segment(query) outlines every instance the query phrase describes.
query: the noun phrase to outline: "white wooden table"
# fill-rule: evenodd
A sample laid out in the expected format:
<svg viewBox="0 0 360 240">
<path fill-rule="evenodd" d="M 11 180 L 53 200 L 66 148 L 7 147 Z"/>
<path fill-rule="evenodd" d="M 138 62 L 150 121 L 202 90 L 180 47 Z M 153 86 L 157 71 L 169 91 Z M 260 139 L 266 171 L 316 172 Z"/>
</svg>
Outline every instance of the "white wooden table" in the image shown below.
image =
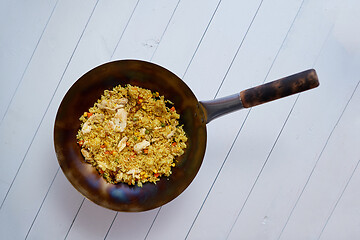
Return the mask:
<svg viewBox="0 0 360 240">
<path fill-rule="evenodd" d="M 121 0 L 1 0 L 0 8 L 0 239 L 248 239 L 360 239 L 360 74 L 360 2 L 354 0 Z M 118 59 L 138 59 L 150 61 L 166 67 L 184 80 L 200 100 L 207 100 L 232 94 L 256 85 L 311 68 L 316 68 L 320 81 L 319 88 L 247 110 L 243 110 L 215 120 L 207 126 L 208 134 L 207 151 L 200 171 L 190 186 L 176 199 L 158 209 L 137 213 L 115 212 L 101 207 L 87 200 L 72 187 L 59 168 L 53 145 L 53 129 L 56 112 L 63 97 L 72 84 L 87 71 L 103 63 Z"/>
</svg>

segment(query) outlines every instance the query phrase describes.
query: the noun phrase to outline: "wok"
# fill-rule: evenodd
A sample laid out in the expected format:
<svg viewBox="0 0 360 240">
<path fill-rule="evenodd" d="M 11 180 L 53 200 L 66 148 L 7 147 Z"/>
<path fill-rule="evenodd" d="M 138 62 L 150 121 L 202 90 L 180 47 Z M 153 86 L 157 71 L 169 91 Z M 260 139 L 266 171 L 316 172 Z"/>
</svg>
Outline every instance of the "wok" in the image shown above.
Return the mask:
<svg viewBox="0 0 360 240">
<path fill-rule="evenodd" d="M 163 67 L 148 62 L 136 60 L 119 60 L 101 65 L 91 70 L 85 74 L 73 84 L 64 97 L 59 107 L 54 124 L 54 145 L 59 164 L 63 172 L 72 185 L 86 198 L 103 207 L 118 211 L 136 212 L 150 210 L 166 204 L 182 193 L 190 184 L 196 175 L 202 163 L 206 145 L 206 123 L 224 114 L 243 108 L 247 108 L 313 88 L 319 85 L 315 70 L 309 70 L 240 92 L 231 96 L 210 101 L 199 102 L 189 87 L 177 76 Z M 124 85 L 129 84 L 149 89 L 160 93 L 173 102 L 180 115 L 180 121 L 188 137 L 187 147 L 184 154 L 176 160 L 176 165 L 169 177 L 163 177 L 155 184 L 146 182 L 142 187 L 132 186 L 122 183 L 116 185 L 107 183 L 90 164 L 85 163 L 76 140 L 76 135 L 80 125 L 79 117 L 92 106 L 103 93 L 104 89 L 111 89 L 119 84 Z"/>
</svg>

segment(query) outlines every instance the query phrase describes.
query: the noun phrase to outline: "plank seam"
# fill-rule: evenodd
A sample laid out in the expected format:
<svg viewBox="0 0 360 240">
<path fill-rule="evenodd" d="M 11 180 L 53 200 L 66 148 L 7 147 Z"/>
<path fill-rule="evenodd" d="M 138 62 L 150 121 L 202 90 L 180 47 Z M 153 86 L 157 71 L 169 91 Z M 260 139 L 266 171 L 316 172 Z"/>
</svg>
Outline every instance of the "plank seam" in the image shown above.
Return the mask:
<svg viewBox="0 0 360 240">
<path fill-rule="evenodd" d="M 333 133 L 341 120 L 347 108 L 357 89 L 360 83 L 360 81 L 359 81 L 356 86 L 353 92 L 343 110 L 334 126 L 327 139 L 323 148 L 322 149 L 320 154 L 314 166 L 311 171 L 303 188 L 294 206 L 291 211 L 283 228 L 278 238 L 279 239 L 280 239 L 295 209 L 311 179 L 314 172 L 316 168 L 318 163 L 322 156 L 327 146 L 329 141 L 332 137 Z M 326 226 L 339 201 L 343 194 L 357 167 L 359 163 L 360 162 L 358 162 L 353 171 L 341 194 L 336 202 L 336 203 L 327 220 L 318 238 L 320 238 L 321 237 L 322 233 Z"/>
<path fill-rule="evenodd" d="M 289 29 L 285 36 L 283 41 L 277 52 L 273 61 L 265 77 L 263 82 L 265 82 L 278 56 L 281 49 L 284 44 L 291 29 L 298 15 L 304 0 L 303 0 L 296 15 L 295 16 Z M 212 185 L 212 186 L 216 183 L 217 177 L 220 173 L 226 161 L 229 154 L 232 149 L 232 147 L 231 147 L 226 157 L 225 158 L 223 163 Z M 191 228 L 192 228 L 196 221 L 199 214 L 202 209 L 202 207 L 201 207 L 194 220 L 191 226 Z M 244 125 L 250 113 L 252 108 L 251 108 L 247 114 L 243 122 L 243 126 Z M 222 86 L 226 76 L 225 76 L 215 96 L 215 99 L 218 94 L 219 91 Z M 227 236 L 227 238 L 228 238 L 232 229 L 235 224 L 237 219 L 238 219 L 238 215 Z M 240 132 L 242 128 L 243 127 L 241 127 L 236 136 L 234 140 L 233 144 L 235 143 Z M 202 205 L 203 206 L 206 200 L 212 189 L 213 188 L 211 187 Z M 231 67 L 231 65 L 226 73 L 227 75 Z M 261 170 L 262 172 L 263 167 L 264 167 L 266 163 L 266 161 Z M 191 230 L 192 229 L 190 229 L 187 235 L 188 236 Z M 256 181 L 252 187 L 253 188 L 256 183 Z M 246 199 L 248 199 L 249 195 L 248 195 Z M 237 52 L 238 54 L 239 50 L 239 48 Z M 243 207 L 246 204 L 244 203 Z"/>
<path fill-rule="evenodd" d="M 161 207 L 160 207 L 157 212 L 148 230 L 144 238 L 144 240 L 146 240 L 152 228 L 152 227 L 154 224 L 161 209 Z"/>
<path fill-rule="evenodd" d="M 160 38 L 159 43 L 154 50 L 154 51 L 150 59 L 150 63 L 151 62 L 162 40 L 162 39 L 166 32 L 171 21 L 172 20 L 175 13 L 181 0 L 178 0 L 178 1 L 167 24 Z M 146 239 L 152 227 L 161 208 L 162 207 L 160 207 L 157 213 L 154 218 L 152 223 L 150 226 L 149 231 L 148 229 L 146 236 L 145 234 L 145 239 Z M 114 218 L 113 221 L 109 227 L 104 239 L 105 240 L 107 237 L 112 227 L 114 222 L 118 215 L 118 213 L 117 213 Z M 131 20 L 133 13 L 130 18 Z M 113 54 L 114 54 L 116 49 L 115 49 Z M 136 4 L 135 9 L 137 5 L 137 4 Z M 140 1 L 136 2 L 138 3 Z M 113 57 L 112 55 L 111 59 Z M 126 26 L 127 28 L 127 25 Z M 117 46 L 116 47 L 117 49 Z"/>
<path fill-rule="evenodd" d="M 135 11 L 137 8 L 138 4 L 140 0 L 138 0 L 126 24 L 118 41 L 110 58 L 111 59 L 112 59 L 117 49 L 119 44 L 122 39 L 125 32 L 133 16 Z"/>
<path fill-rule="evenodd" d="M 333 214 L 339 203 L 342 198 L 342 197 L 348 186 L 356 171 L 359 165 L 360 161 L 360 158 L 359 160 L 348 180 L 340 196 L 336 202 L 326 222 L 319 235 L 318 239 L 320 239 L 329 221 L 333 215 Z"/>
<path fill-rule="evenodd" d="M 208 197 L 212 190 L 217 178 L 219 175 L 222 169 L 225 164 L 226 160 L 230 154 L 231 150 L 232 150 L 239 135 L 242 129 L 245 124 L 245 121 L 248 117 L 251 111 L 251 109 L 250 109 L 247 114 L 244 121 L 243 122 L 228 152 L 219 170 L 206 196 L 204 201 L 202 203 L 199 210 L 198 210 L 197 214 L 194 219 L 189 229 L 185 238 L 186 239 L 187 239 L 198 217 Z"/>
<path fill-rule="evenodd" d="M 73 219 L 71 224 L 64 238 L 64 240 L 67 238 L 70 231 L 71 230 L 74 223 L 78 215 L 83 204 L 84 204 L 85 199 L 84 197 L 80 205 L 80 206 L 77 211 L 74 218 Z"/>
<path fill-rule="evenodd" d="M 181 0 L 178 0 L 177 4 L 176 5 L 168 22 L 161 36 L 158 45 L 157 43 L 154 51 L 150 59 L 151 62 L 153 58 L 165 34 L 166 33 L 171 21 L 172 21 L 174 15 L 178 7 Z"/>
<path fill-rule="evenodd" d="M 79 44 L 85 31 L 88 24 L 94 12 L 99 0 L 97 0 L 91 13 L 79 38 L 66 66 L 58 83 L 50 100 L 49 104 L 48 104 L 44 113 L 37 128 L 31 141 L 20 164 L 9 188 L 0 206 L 0 211 L 3 206 L 6 200 L 11 188 L 12 187 L 14 182 L 17 177 L 19 172 L 22 167 L 24 162 L 37 134 L 49 108 L 57 91 L 60 84 L 61 83 L 70 63 Z M 37 216 L 36 214 L 35 219 Z M 35 221 L 35 220 L 36 219 L 32 220 Z M 44 198 L 43 201 L 45 200 Z"/>
<path fill-rule="evenodd" d="M 208 29 L 217 11 L 222 0 L 220 0 L 217 5 L 209 21 L 209 22 L 206 27 L 194 52 L 194 53 L 191 58 L 188 65 L 187 66 L 183 75 L 182 74 L 182 78 L 183 80 L 185 76 L 196 54 L 201 44 Z M 144 239 L 145 240 L 147 239 L 148 235 L 150 232 L 154 223 L 156 220 L 158 215 L 162 208 L 162 206 L 161 206 L 154 219 Z"/>
<path fill-rule="evenodd" d="M 322 149 L 319 156 L 314 165 L 310 173 L 304 186 L 301 191 L 299 196 L 296 201 L 295 204 L 292 209 L 278 237 L 278 239 L 280 239 L 291 217 L 298 203 L 308 184 L 317 165 L 319 160 L 321 157 L 328 143 L 330 138 L 332 135 L 342 116 L 352 96 L 351 96 L 343 111 L 335 124 L 328 137 L 323 148 Z M 331 32 L 332 32 L 332 28 L 331 28 L 323 45 L 321 48 L 320 55 L 319 53 L 318 57 L 320 56 L 326 42 L 329 37 Z M 316 65 L 316 63 L 318 60 L 318 58 L 317 58 L 314 65 Z"/>
<path fill-rule="evenodd" d="M 45 201 L 45 200 L 47 197 L 54 182 L 56 178 L 56 177 L 58 174 L 60 167 L 59 167 L 56 172 L 55 176 L 54 176 L 48 189 L 45 196 L 42 201 L 40 206 L 35 216 L 35 217 L 32 222 L 30 228 L 29 228 L 25 238 L 25 240 L 28 238 L 29 234 L 31 231 L 36 219 L 40 212 Z"/>
<path fill-rule="evenodd" d="M 188 64 L 182 77 L 184 79 L 185 76 L 195 56 L 205 36 L 211 23 L 212 23 L 214 17 L 222 1 L 223 0 L 220 0 L 217 5 L 209 21 L 209 22 L 206 27 L 204 32 L 201 37 L 199 42 Z"/>
<path fill-rule="evenodd" d="M 118 214 L 118 213 L 117 211 L 107 231 L 104 237 L 104 240 L 106 239 L 110 231 L 110 230 L 112 227 L 114 223 L 116 218 L 117 218 Z"/>
<path fill-rule="evenodd" d="M 136 8 L 140 0 L 138 0 L 130 17 L 123 31 L 117 44 L 111 56 L 111 58 L 112 58 L 119 43 L 129 23 L 130 19 L 131 19 Z M 66 240 L 67 236 L 71 229 L 74 222 L 75 221 L 78 214 L 85 199 L 84 197 L 80 205 L 76 215 L 75 216 L 65 237 Z M 88 24 L 92 16 L 99 1 L 100 0 L 98 0 L 95 5 L 91 14 L 80 38 L 78 43 L 79 43 L 82 36 L 85 31 Z M 43 203 L 42 203 L 39 210 L 38 211 L 29 230 L 30 233 L 31 228 L 35 221 L 37 217 Z M 113 223 L 118 213 L 117 212 L 104 239 L 106 238 Z M 44 202 L 47 197 L 47 194 L 46 194 L 43 201 Z M 60 168 L 58 168 L 57 172 L 54 178 L 54 180 L 56 176 Z M 63 74 L 64 75 L 66 70 L 65 70 Z M 73 55 L 75 51 L 76 50 L 74 50 Z M 72 58 L 73 54 L 71 57 Z M 51 104 L 51 101 L 50 102 Z M 41 126 L 41 123 L 40 124 Z M 52 186 L 52 183 L 51 184 Z"/>
<path fill-rule="evenodd" d="M 117 43 L 111 56 L 110 59 L 112 59 L 115 52 L 127 28 L 130 21 L 131 20 L 136 9 L 140 0 L 138 0 L 130 16 L 128 21 L 123 30 L 118 42 Z M 71 225 L 70 226 L 64 239 L 66 239 L 78 215 L 83 205 L 85 198 L 86 197 L 84 197 L 81 204 L 80 205 L 77 211 L 76 215 L 75 215 Z M 97 0 L 96 4 L 91 15 L 89 19 L 89 21 L 97 5 L 99 0 Z M 86 25 L 83 32 L 85 31 L 87 24 Z M 113 222 L 115 219 L 114 217 L 114 219 Z M 110 230 L 109 228 L 108 231 Z M 107 235 L 106 233 L 106 235 L 105 238 Z"/>
<path fill-rule="evenodd" d="M 238 47 L 236 52 L 235 53 L 234 57 L 233 57 L 231 62 L 222 80 L 214 97 L 214 99 L 216 98 L 230 70 L 241 48 L 251 27 L 258 13 L 263 2 L 263 0 L 261 0 L 261 1 L 255 13 L 254 17 L 253 17 L 249 26 L 246 31 L 244 36 L 240 43 L 239 47 Z"/>
<path fill-rule="evenodd" d="M 4 119 L 7 114 L 11 104 L 12 103 L 18 89 L 21 84 L 29 66 L 37 49 L 46 29 L 47 29 L 48 24 L 50 21 L 55 10 L 59 0 L 57 0 L 53 8 L 41 34 L 39 39 L 38 40 L 34 49 L 28 62 L 16 87 L 14 92 L 11 97 L 10 101 L 7 106 L 5 110 L 4 114 L 0 122 L 0 125 L 2 125 Z"/>
<path fill-rule="evenodd" d="M 233 148 L 238 137 L 251 111 L 251 109 L 250 109 L 247 114 L 241 126 L 234 139 L 230 148 L 215 177 L 215 178 L 212 183 L 209 190 L 206 195 L 190 227 L 186 235 L 185 239 L 187 239 L 205 203 L 208 198 L 208 197 L 212 190 L 214 185 L 216 182 L 223 168 L 230 153 Z M 261 1 L 252 19 L 238 48 L 230 64 L 216 93 L 214 97 L 214 100 L 218 94 L 219 90 L 220 90 L 227 75 L 233 63 L 236 58 L 243 43 L 255 19 L 262 4 L 263 0 L 261 0 Z"/>
</svg>

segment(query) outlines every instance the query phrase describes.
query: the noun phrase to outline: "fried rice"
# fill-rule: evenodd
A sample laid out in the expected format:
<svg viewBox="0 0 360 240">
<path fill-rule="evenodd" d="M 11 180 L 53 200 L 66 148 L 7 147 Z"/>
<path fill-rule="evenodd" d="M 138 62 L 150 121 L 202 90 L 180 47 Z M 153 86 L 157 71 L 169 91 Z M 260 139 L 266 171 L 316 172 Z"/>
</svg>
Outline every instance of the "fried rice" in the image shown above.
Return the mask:
<svg viewBox="0 0 360 240">
<path fill-rule="evenodd" d="M 186 147 L 187 138 L 182 125 L 178 125 L 180 116 L 171 102 L 167 100 L 157 92 L 135 86 L 127 85 L 123 87 L 119 85 L 110 90 L 106 90 L 99 100 L 86 112 L 80 117 L 81 125 L 77 135 L 77 141 L 81 148 L 81 152 L 86 162 L 92 165 L 107 182 L 115 184 L 122 182 L 132 185 L 142 186 L 143 183 L 149 182 L 156 183 L 163 176 L 169 177 L 173 168 L 176 164 L 175 159 L 183 154 Z"/>
</svg>

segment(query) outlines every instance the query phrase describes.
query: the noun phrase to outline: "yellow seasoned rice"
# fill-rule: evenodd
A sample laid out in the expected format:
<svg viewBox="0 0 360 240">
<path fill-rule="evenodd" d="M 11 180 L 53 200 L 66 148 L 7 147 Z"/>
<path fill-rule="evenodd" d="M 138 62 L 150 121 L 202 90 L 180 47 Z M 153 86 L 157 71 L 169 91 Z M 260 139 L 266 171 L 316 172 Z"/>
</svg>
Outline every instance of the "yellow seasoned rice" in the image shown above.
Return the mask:
<svg viewBox="0 0 360 240">
<path fill-rule="evenodd" d="M 143 183 L 148 182 L 156 183 L 161 176 L 168 176 L 172 173 L 171 169 L 175 166 L 174 158 L 183 154 L 186 147 L 187 138 L 182 126 L 180 126 L 178 121 L 180 117 L 172 103 L 166 100 L 156 92 L 130 85 L 123 87 L 119 85 L 110 90 L 106 90 L 99 100 L 86 112 L 79 118 L 82 123 L 77 135 L 77 141 L 81 148 L 81 152 L 85 159 L 85 161 L 95 167 L 101 176 L 105 178 L 107 182 L 115 184 L 121 182 L 131 185 L 135 185 L 142 186 Z"/>
</svg>

